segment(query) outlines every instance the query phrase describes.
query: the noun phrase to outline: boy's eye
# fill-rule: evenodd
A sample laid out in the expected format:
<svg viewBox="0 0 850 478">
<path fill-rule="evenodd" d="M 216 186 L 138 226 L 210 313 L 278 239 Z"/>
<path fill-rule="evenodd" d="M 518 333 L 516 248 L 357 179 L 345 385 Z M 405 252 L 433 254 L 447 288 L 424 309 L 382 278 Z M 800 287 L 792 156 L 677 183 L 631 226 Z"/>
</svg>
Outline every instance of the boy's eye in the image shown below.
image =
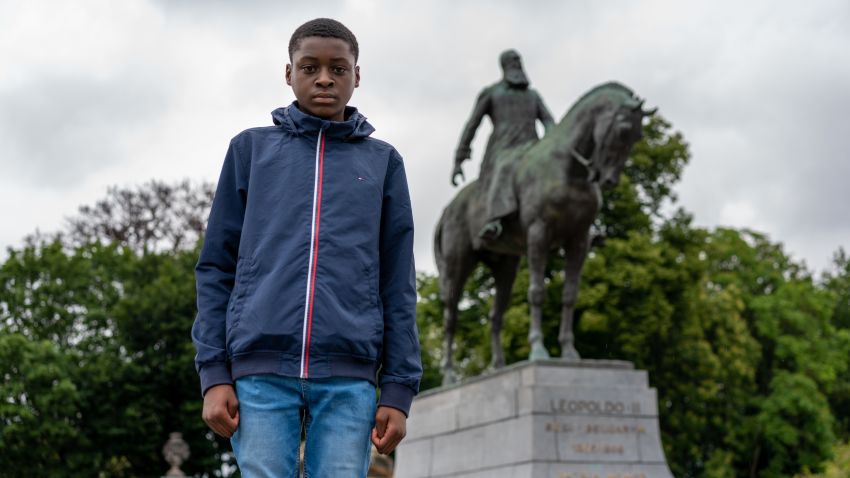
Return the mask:
<svg viewBox="0 0 850 478">
<path fill-rule="evenodd" d="M 347 68 L 340 66 L 336 66 L 332 68 L 333 73 L 338 74 L 344 74 L 347 70 Z"/>
<path fill-rule="evenodd" d="M 301 67 L 301 70 L 306 73 L 313 73 L 316 71 L 316 67 L 313 65 L 305 65 Z"/>
</svg>

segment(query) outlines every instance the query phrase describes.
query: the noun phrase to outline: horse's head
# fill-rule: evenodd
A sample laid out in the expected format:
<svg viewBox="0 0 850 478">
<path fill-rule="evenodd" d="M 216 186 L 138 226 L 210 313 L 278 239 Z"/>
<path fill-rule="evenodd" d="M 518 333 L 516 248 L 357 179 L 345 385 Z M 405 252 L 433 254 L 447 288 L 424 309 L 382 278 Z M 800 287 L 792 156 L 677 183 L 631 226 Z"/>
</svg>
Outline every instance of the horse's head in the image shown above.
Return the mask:
<svg viewBox="0 0 850 478">
<path fill-rule="evenodd" d="M 593 165 L 592 177 L 605 189 L 611 189 L 619 183 L 620 175 L 633 146 L 642 136 L 642 117 L 654 114 L 656 109 L 649 111 L 643 110 L 643 101 L 633 98 L 619 105 L 599 114 L 593 128 L 593 142 L 595 146 L 591 158 Z"/>
</svg>

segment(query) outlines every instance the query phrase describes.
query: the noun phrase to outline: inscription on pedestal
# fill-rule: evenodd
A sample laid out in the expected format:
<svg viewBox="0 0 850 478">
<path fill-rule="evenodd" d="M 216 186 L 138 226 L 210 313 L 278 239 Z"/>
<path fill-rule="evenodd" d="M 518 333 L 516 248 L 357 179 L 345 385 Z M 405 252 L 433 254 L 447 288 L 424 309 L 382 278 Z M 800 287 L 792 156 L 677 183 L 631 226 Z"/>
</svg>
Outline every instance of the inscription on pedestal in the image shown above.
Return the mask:
<svg viewBox="0 0 850 478">
<path fill-rule="evenodd" d="M 592 443 L 579 443 L 572 446 L 573 450 L 577 453 L 598 454 L 617 454 L 621 455 L 624 454 L 624 449 L 623 445 Z"/>
<path fill-rule="evenodd" d="M 604 474 L 593 473 L 573 472 L 563 472 L 557 475 L 557 478 L 648 478 L 644 473 L 628 473 L 620 474 L 622 473 Z"/>
<path fill-rule="evenodd" d="M 578 428 L 573 423 L 561 421 L 550 421 L 545 424 L 545 430 L 551 432 L 570 433 L 574 432 L 590 434 L 618 434 L 641 433 L 645 433 L 646 429 L 642 426 L 638 425 L 624 424 L 587 424 L 582 428 Z"/>
<path fill-rule="evenodd" d="M 640 403 L 635 401 L 552 398 L 549 404 L 552 418 L 543 424 L 544 431 L 555 434 L 559 457 L 578 460 L 597 460 L 615 462 L 626 462 L 640 459 L 639 446 L 640 436 L 647 433 L 647 424 L 640 421 L 639 417 L 641 410 Z M 571 418 L 563 417 L 568 414 Z"/>
<path fill-rule="evenodd" d="M 616 415 L 640 415 L 640 402 L 635 402 L 625 403 L 621 401 L 585 400 L 554 399 L 549 401 L 552 413 L 565 414 Z"/>
<path fill-rule="evenodd" d="M 641 460 L 639 446 L 641 437 L 648 435 L 649 419 L 632 417 L 592 416 L 579 415 L 569 418 L 551 417 L 537 425 L 543 433 L 540 437 L 548 435 L 557 449 L 559 459 L 571 461 L 632 462 Z"/>
</svg>

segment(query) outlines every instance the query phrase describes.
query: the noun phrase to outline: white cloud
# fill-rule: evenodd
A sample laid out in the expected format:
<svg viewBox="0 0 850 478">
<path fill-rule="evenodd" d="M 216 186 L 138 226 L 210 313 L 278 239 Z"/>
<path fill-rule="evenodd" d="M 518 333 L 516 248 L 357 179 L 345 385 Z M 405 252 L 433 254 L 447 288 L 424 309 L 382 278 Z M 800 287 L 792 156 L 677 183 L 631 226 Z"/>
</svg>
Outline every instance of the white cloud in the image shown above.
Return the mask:
<svg viewBox="0 0 850 478">
<path fill-rule="evenodd" d="M 152 178 L 216 180 L 228 139 L 246 127 L 269 124 L 269 111 L 293 100 L 282 79 L 290 33 L 303 21 L 322 15 L 341 19 L 359 36 L 363 82 L 352 100 L 377 128 L 376 136 L 394 143 L 404 156 L 414 202 L 417 266 L 432 271 L 431 234 L 440 212 L 456 191 L 448 184 L 454 148 L 479 90 L 499 77 L 497 55 L 507 47 L 519 49 L 533 83 L 558 119 L 578 96 L 597 83 L 617 78 L 656 106 L 691 143 L 693 158 L 678 189 L 681 204 L 702 224 L 759 227 L 817 268 L 823 268 L 838 245 L 848 246 L 847 179 L 850 173 L 846 112 L 850 106 L 850 6 L 840 0 L 805 4 L 766 2 L 548 2 L 529 5 L 504 1 L 437 2 L 337 1 L 307 4 L 264 0 L 252 2 L 87 1 L 74 3 L 37 1 L 3 3 L 0 24 L 0 136 L 3 145 L 0 202 L 6 210 L 0 245 L 14 245 L 35 228 L 53 230 L 82 203 L 94 202 L 110 184 L 134 185 Z M 485 124 L 477 134 L 474 160 L 466 165 L 467 177 L 475 177 L 488 128 Z"/>
</svg>

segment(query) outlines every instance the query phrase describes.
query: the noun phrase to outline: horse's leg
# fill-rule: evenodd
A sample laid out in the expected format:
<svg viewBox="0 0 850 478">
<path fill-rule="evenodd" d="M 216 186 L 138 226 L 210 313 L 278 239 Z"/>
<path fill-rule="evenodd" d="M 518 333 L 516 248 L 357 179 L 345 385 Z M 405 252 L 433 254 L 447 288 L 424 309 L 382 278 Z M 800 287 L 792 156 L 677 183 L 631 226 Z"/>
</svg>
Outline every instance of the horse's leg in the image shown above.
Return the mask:
<svg viewBox="0 0 850 478">
<path fill-rule="evenodd" d="M 503 367 L 505 363 L 503 350 L 500 337 L 503 315 L 511 301 L 513 283 L 515 279 L 520 260 L 520 256 L 502 255 L 492 255 L 484 260 L 494 276 L 496 291 L 490 315 L 491 331 L 491 359 L 490 368 L 495 369 Z"/>
<path fill-rule="evenodd" d="M 569 240 L 564 244 L 565 254 L 565 265 L 562 301 L 562 315 L 559 333 L 559 341 L 561 345 L 561 357 L 565 359 L 581 359 L 574 346 L 573 322 L 575 305 L 578 294 L 580 275 L 589 247 L 589 234 L 583 234 Z"/>
<path fill-rule="evenodd" d="M 455 383 L 457 379 L 453 365 L 453 343 L 458 313 L 458 303 L 463 293 L 465 281 L 473 269 L 476 262 L 471 247 L 462 254 L 452 254 L 445 263 L 446 267 L 440 271 L 439 277 L 441 297 L 443 302 L 444 338 L 442 363 L 443 385 Z"/>
<path fill-rule="evenodd" d="M 530 319 L 529 342 L 531 348 L 529 360 L 545 359 L 550 357 L 543 344 L 542 323 L 542 306 L 544 295 L 544 276 L 548 250 L 546 238 L 546 224 L 542 221 L 536 220 L 529 227 L 527 231 L 527 240 L 528 247 L 527 251 L 529 271 L 529 281 L 528 300 L 530 308 Z"/>
</svg>

